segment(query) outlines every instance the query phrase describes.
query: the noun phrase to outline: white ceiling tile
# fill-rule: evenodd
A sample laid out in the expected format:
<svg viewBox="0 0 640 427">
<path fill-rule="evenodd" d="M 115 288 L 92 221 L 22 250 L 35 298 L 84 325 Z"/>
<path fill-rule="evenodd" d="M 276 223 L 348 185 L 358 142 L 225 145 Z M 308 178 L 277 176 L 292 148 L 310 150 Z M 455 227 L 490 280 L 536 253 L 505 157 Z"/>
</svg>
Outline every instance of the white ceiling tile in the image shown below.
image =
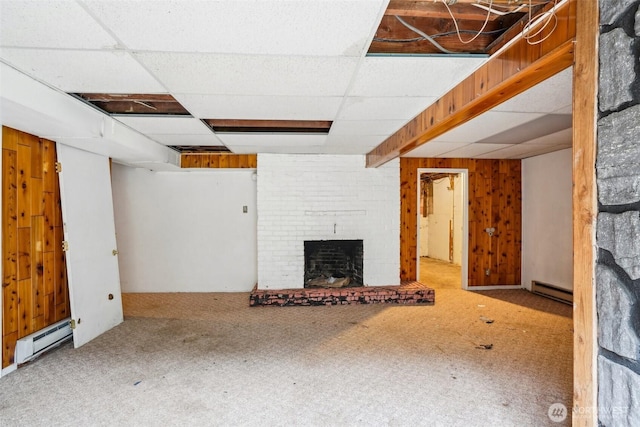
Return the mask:
<svg viewBox="0 0 640 427">
<path fill-rule="evenodd" d="M 202 146 L 223 146 L 224 144 L 218 139 L 216 135 L 210 132 L 210 135 L 171 134 L 163 134 L 159 135 L 151 134 L 147 134 L 150 138 L 164 145 L 179 145 Z"/>
<path fill-rule="evenodd" d="M 338 120 L 333 122 L 330 132 L 331 135 L 390 135 L 402 127 L 406 120 Z"/>
<path fill-rule="evenodd" d="M 369 152 L 378 145 L 385 140 L 387 136 L 383 135 L 365 135 L 361 134 L 347 135 L 339 135 L 331 134 L 327 137 L 327 141 L 325 147 L 327 153 L 354 154 L 365 154 Z"/>
<path fill-rule="evenodd" d="M 464 144 L 448 142 L 430 141 L 401 156 L 404 157 L 413 157 L 422 158 L 437 157 L 448 152 L 449 152 L 466 146 L 470 144 Z"/>
<path fill-rule="evenodd" d="M 114 49 L 117 45 L 117 41 L 94 20 L 78 3 L 69 1 L 13 1 L 1 0 L 0 5 L 0 45 L 16 47 L 55 48 L 80 49 Z"/>
<path fill-rule="evenodd" d="M 358 61 L 357 58 L 298 56 L 300 57 L 247 55 L 185 54 L 175 53 L 142 53 L 136 55 L 160 81 L 164 83 L 171 92 L 189 94 L 250 95 L 307 96 L 344 96 Z"/>
<path fill-rule="evenodd" d="M 556 112 L 558 109 L 570 107 L 572 103 L 572 67 L 567 69 L 551 77 L 530 89 L 496 107 L 491 111 L 520 112 L 534 112 L 547 113 Z"/>
<path fill-rule="evenodd" d="M 349 92 L 349 96 L 429 96 L 440 97 L 485 62 L 487 58 L 471 57 L 431 57 L 371 56 L 364 59 L 359 68 L 352 87 Z"/>
<path fill-rule="evenodd" d="M 0 48 L 0 56 L 18 69 L 35 78 L 43 81 L 66 92 L 123 93 L 162 93 L 166 91 L 151 75 L 126 52 L 120 51 L 47 50 L 33 49 Z"/>
<path fill-rule="evenodd" d="M 191 117 L 171 116 L 114 116 L 114 118 L 128 126 L 144 134 L 180 134 L 203 135 L 212 134 L 212 131 L 203 123 L 199 120 Z"/>
<path fill-rule="evenodd" d="M 573 137 L 573 129 L 569 128 L 558 132 L 527 141 L 522 144 L 529 145 L 542 144 L 549 145 L 571 145 Z"/>
<path fill-rule="evenodd" d="M 553 111 L 554 114 L 572 114 L 573 112 L 573 106 L 574 105 L 570 104 L 566 106 Z"/>
<path fill-rule="evenodd" d="M 288 147 L 294 149 L 298 147 L 322 146 L 326 142 L 327 135 L 323 134 L 314 134 L 310 135 L 304 134 L 274 134 L 234 133 L 218 133 L 217 136 L 223 143 L 233 151 L 238 147 L 247 146 L 261 147 L 266 149 L 276 147 Z"/>
<path fill-rule="evenodd" d="M 338 115 L 337 120 L 403 120 L 407 121 L 420 113 L 437 99 L 434 97 L 347 97 L 343 106 Z"/>
<path fill-rule="evenodd" d="M 541 145 L 543 144 L 533 145 L 517 144 L 486 154 L 477 156 L 477 158 L 494 159 L 521 159 L 560 150 L 562 149 L 569 148 L 565 145 L 559 145 L 555 144 L 549 145 Z"/>
<path fill-rule="evenodd" d="M 369 39 L 377 26 L 380 14 L 387 1 L 249 1 L 191 1 L 186 7 L 183 1 L 138 1 L 122 2 L 89 0 L 85 2 L 95 16 L 112 30 L 130 49 L 153 51 L 197 52 L 283 55 L 353 56 L 358 57 L 368 48 Z"/>
<path fill-rule="evenodd" d="M 474 158 L 479 156 L 485 154 L 492 152 L 499 149 L 502 149 L 506 146 L 503 144 L 480 144 L 472 143 L 445 153 L 440 154 L 436 157 L 453 158 Z"/>
<path fill-rule="evenodd" d="M 324 145 L 317 146 L 295 146 L 293 147 L 274 144 L 274 145 L 263 145 L 246 145 L 234 146 L 231 151 L 235 154 L 248 154 L 263 153 L 286 154 L 326 154 L 325 147 Z"/>
<path fill-rule="evenodd" d="M 521 113 L 499 112 L 490 111 L 481 115 L 438 137 L 438 141 L 447 142 L 472 142 L 479 141 L 522 124 L 536 119 L 545 115 L 538 113 Z"/>
<path fill-rule="evenodd" d="M 342 102 L 342 97 L 302 97 L 280 96 L 242 96 L 220 95 L 174 94 L 175 98 L 193 115 L 200 118 L 237 119 L 266 120 L 333 120 Z"/>
<path fill-rule="evenodd" d="M 527 146 L 523 144 L 514 144 L 516 145 L 503 146 L 504 148 L 497 150 L 484 154 L 477 156 L 477 158 L 484 159 L 503 159 L 516 158 L 521 155 L 526 155 L 533 152 L 540 150 L 541 146 Z"/>
</svg>

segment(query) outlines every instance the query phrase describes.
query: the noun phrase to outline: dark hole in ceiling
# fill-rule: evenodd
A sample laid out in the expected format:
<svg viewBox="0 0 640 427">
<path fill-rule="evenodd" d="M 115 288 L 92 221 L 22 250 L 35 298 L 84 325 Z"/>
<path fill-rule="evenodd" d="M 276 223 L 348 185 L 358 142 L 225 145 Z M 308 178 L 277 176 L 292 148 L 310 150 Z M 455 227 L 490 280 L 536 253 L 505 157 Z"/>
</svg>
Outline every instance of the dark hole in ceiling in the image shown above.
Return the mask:
<svg viewBox="0 0 640 427">
<path fill-rule="evenodd" d="M 205 119 L 203 120 L 215 133 L 318 133 L 327 134 L 331 127 L 332 121 L 302 120 L 245 120 L 223 119 Z"/>
<path fill-rule="evenodd" d="M 94 106 L 107 114 L 120 115 L 184 115 L 189 116 L 190 114 L 184 107 L 169 94 L 116 94 L 94 93 L 72 93 L 72 95 Z"/>
<path fill-rule="evenodd" d="M 169 146 L 169 148 L 177 151 L 182 154 L 183 153 L 230 153 L 231 151 L 225 146 L 198 146 L 181 145 L 177 146 Z"/>
<path fill-rule="evenodd" d="M 529 19 L 530 11 L 532 18 L 539 14 L 543 7 L 553 0 L 428 0 L 391 0 L 377 30 L 368 52 L 370 54 L 491 54 L 521 30 Z M 506 33 L 512 27 L 518 30 L 510 34 Z"/>
</svg>

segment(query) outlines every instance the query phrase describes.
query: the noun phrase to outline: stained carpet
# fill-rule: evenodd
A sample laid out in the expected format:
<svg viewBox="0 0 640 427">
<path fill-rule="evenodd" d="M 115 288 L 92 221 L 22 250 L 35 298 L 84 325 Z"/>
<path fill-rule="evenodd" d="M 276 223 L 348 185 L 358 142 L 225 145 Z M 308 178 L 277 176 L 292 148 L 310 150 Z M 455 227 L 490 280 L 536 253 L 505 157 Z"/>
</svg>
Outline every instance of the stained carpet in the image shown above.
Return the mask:
<svg viewBox="0 0 640 427">
<path fill-rule="evenodd" d="M 248 293 L 224 294 L 123 294 L 125 322 L 77 350 L 66 345 L 0 379 L 0 426 L 158 426 L 162 425 L 279 426 L 567 426 L 571 422 L 553 423 L 547 415 L 550 404 L 562 403 L 570 407 L 572 392 L 572 330 L 571 307 L 523 291 L 466 292 L 452 286 L 427 283 L 437 288 L 435 306 L 405 306 L 371 305 L 319 307 L 248 307 Z"/>
</svg>

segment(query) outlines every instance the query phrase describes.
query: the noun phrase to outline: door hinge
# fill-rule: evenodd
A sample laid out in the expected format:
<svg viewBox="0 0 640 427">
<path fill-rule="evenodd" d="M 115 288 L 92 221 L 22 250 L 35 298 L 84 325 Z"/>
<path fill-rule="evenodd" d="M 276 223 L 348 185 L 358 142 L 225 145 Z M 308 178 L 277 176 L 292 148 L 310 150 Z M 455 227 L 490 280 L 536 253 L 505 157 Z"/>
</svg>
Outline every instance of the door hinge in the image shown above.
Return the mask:
<svg viewBox="0 0 640 427">
<path fill-rule="evenodd" d="M 63 252 L 67 252 L 69 250 L 69 246 L 68 241 L 62 241 L 62 250 Z"/>
<path fill-rule="evenodd" d="M 76 323 L 75 319 L 71 319 L 69 322 L 70 327 L 72 330 L 76 328 Z"/>
<path fill-rule="evenodd" d="M 62 164 L 59 162 L 55 162 L 55 169 L 56 173 L 61 173 L 62 171 Z"/>
</svg>

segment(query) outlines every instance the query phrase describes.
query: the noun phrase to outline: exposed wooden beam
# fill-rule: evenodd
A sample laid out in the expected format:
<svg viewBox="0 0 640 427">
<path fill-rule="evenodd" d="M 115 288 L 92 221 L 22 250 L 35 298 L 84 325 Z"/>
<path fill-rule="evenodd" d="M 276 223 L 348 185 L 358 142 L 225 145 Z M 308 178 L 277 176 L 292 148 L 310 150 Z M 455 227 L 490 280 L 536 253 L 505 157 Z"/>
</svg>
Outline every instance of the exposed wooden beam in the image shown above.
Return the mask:
<svg viewBox="0 0 640 427">
<path fill-rule="evenodd" d="M 574 263 L 573 273 L 574 309 L 574 365 L 573 426 L 597 426 L 597 351 L 594 269 L 595 261 L 595 224 L 597 212 L 595 169 L 598 76 L 598 61 L 599 13 L 597 1 L 579 1 L 576 13 L 577 25 L 573 96 L 573 241 Z"/>
<path fill-rule="evenodd" d="M 492 56 L 485 64 L 396 132 L 367 154 L 367 167 L 377 167 L 413 149 L 508 100 L 572 65 L 573 61 L 574 41 L 576 32 L 575 13 L 576 0 L 569 0 L 556 10 L 558 23 L 555 29 L 550 26 L 541 32 L 540 37 L 541 43 L 531 45 L 527 40 L 520 38 Z"/>
<path fill-rule="evenodd" d="M 384 15 L 393 15 L 406 16 L 425 17 L 443 19 L 451 19 L 451 15 L 444 3 L 440 0 L 391 0 Z M 488 6 L 489 2 L 481 2 L 478 0 L 457 0 L 455 3 L 450 5 L 449 8 L 456 19 L 465 20 L 475 20 L 484 21 L 487 17 L 487 11 L 479 7 L 473 6 L 474 3 Z M 521 10 L 526 11 L 529 4 L 529 0 L 524 0 L 520 2 L 515 2 L 512 0 L 493 0 L 493 4 L 498 10 L 505 11 L 504 7 L 508 6 L 512 10 L 522 5 L 526 6 Z M 535 6 L 548 3 L 552 0 L 535 0 L 530 3 Z M 488 15 L 490 20 L 495 20 L 500 18 L 500 14 L 492 14 Z"/>
<path fill-rule="evenodd" d="M 442 3 L 431 0 L 427 1 L 401 0 L 391 0 L 384 15 L 397 15 L 406 17 L 410 16 L 419 17 L 424 17 L 442 19 L 451 19 L 450 13 Z M 450 6 L 451 11 L 457 19 L 470 20 L 477 20 L 481 21 L 485 20 L 487 16 L 487 12 L 479 8 L 461 4 L 455 4 Z M 489 19 L 495 19 L 499 17 L 498 15 L 492 15 Z"/>
</svg>

